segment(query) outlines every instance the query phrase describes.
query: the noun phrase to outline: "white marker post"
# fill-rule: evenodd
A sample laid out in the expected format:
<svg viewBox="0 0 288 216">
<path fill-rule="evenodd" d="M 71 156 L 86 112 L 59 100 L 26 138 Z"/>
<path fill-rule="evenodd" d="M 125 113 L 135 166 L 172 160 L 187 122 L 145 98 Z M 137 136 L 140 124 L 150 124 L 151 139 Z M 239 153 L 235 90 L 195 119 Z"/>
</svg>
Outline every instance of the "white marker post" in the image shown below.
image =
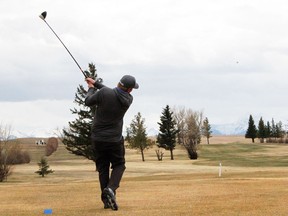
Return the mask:
<svg viewBox="0 0 288 216">
<path fill-rule="evenodd" d="M 222 173 L 222 165 L 220 161 L 219 166 L 219 177 L 221 177 Z"/>
</svg>

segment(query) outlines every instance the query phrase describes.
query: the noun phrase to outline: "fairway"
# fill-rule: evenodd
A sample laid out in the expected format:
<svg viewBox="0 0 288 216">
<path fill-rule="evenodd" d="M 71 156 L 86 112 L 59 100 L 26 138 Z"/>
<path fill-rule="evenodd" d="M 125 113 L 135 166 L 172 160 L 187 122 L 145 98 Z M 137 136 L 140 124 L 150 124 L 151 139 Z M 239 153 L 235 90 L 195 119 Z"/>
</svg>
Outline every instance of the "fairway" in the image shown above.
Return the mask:
<svg viewBox="0 0 288 216">
<path fill-rule="evenodd" d="M 178 146 L 174 152 L 175 161 L 171 161 L 169 152 L 165 151 L 163 162 L 156 159 L 155 149 L 150 149 L 145 152 L 145 162 L 141 162 L 141 155 L 134 150 L 126 149 L 127 168 L 117 195 L 119 211 L 104 210 L 99 195 L 98 175 L 95 171 L 95 166 L 91 161 L 69 154 L 61 144 L 56 153 L 47 158 L 49 165 L 55 172 L 44 178 L 39 177 L 34 173 L 38 168 L 37 163 L 41 155 L 41 148 L 28 143 L 23 144 L 32 151 L 32 162 L 28 164 L 15 166 L 12 175 L 8 177 L 8 181 L 0 184 L 1 195 L 0 200 L 0 215 L 10 216 L 21 215 L 43 215 L 44 209 L 53 209 L 53 215 L 88 215 L 166 215 L 287 215 L 286 201 L 288 197 L 288 187 L 287 150 L 288 146 L 284 145 L 252 144 L 246 140 L 233 142 L 233 136 L 229 141 L 218 144 L 214 142 L 209 145 L 203 144 L 199 151 L 199 159 L 194 161 L 189 160 L 184 149 Z M 221 177 L 219 177 L 219 162 L 223 163 Z"/>
</svg>

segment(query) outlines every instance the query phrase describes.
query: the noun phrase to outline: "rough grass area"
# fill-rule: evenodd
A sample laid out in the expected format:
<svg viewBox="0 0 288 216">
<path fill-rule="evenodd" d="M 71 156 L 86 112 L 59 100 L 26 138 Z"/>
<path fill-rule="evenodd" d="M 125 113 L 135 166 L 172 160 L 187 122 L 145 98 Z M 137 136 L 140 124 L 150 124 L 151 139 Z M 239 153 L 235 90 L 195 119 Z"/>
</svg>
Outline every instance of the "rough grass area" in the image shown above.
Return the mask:
<svg viewBox="0 0 288 216">
<path fill-rule="evenodd" d="M 255 143 L 239 142 L 239 136 L 234 143 L 233 137 L 228 137 L 229 141 L 207 145 L 203 144 L 199 152 L 199 159 L 193 161 L 188 159 L 186 151 L 178 146 L 174 152 L 175 160 L 171 162 L 169 152 L 165 151 L 163 161 L 158 161 L 156 156 L 155 149 L 151 149 L 145 152 L 145 162 L 141 162 L 141 155 L 134 150 L 126 149 L 127 168 L 121 186 L 117 192 L 117 198 L 120 211 L 104 210 L 101 202 L 97 174 L 95 170 L 95 166 L 91 161 L 69 154 L 62 144 L 48 159 L 49 166 L 56 172 L 43 178 L 34 173 L 38 168 L 37 163 L 42 153 L 41 147 L 34 146 L 32 141 L 25 140 L 22 145 L 31 151 L 32 160 L 30 164 L 18 165 L 14 167 L 13 174 L 8 177 L 8 181 L 0 184 L 0 215 L 11 216 L 20 216 L 43 215 L 44 209 L 53 209 L 53 215 L 81 216 L 104 215 L 131 215 L 135 216 L 160 215 L 249 215 L 288 215 L 287 205 L 288 191 L 288 170 L 287 166 L 288 146 L 276 144 L 272 145 Z M 218 176 L 220 161 L 222 165 L 222 177 Z M 225 140 L 225 136 L 218 139 Z"/>
<path fill-rule="evenodd" d="M 215 162 L 220 162 L 224 165 L 228 166 L 249 167 L 286 167 L 288 164 L 288 154 L 287 150 L 288 146 L 287 144 L 252 144 L 232 143 L 230 144 L 214 144 L 207 146 L 203 145 L 199 151 L 199 160 L 194 164 L 201 165 L 215 165 Z"/>
</svg>

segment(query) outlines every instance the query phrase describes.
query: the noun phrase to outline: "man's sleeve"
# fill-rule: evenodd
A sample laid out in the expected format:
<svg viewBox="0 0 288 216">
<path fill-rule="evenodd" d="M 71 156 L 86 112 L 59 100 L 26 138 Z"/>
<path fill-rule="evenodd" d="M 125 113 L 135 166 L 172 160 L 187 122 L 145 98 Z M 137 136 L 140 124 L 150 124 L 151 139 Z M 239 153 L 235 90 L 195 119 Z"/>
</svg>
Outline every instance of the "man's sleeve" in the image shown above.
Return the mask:
<svg viewBox="0 0 288 216">
<path fill-rule="evenodd" d="M 96 81 L 94 84 L 94 87 L 97 89 L 101 89 L 102 88 L 106 86 L 101 83 Z"/>
<path fill-rule="evenodd" d="M 94 88 L 89 88 L 85 98 L 85 105 L 88 106 L 92 106 L 97 104 L 98 98 L 99 97 L 98 94 L 97 90 Z"/>
</svg>

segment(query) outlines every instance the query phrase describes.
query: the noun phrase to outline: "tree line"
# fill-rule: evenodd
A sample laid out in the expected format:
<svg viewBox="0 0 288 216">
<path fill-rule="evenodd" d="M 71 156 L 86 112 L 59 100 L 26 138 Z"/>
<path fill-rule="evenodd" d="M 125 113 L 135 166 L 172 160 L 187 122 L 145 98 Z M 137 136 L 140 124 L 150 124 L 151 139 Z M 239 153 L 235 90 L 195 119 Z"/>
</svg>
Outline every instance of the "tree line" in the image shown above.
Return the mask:
<svg viewBox="0 0 288 216">
<path fill-rule="evenodd" d="M 163 153 L 161 149 L 169 150 L 171 160 L 174 159 L 173 151 L 175 148 L 177 143 L 183 146 L 186 150 L 190 159 L 197 159 L 198 155 L 197 154 L 198 146 L 201 141 L 201 136 L 205 136 L 208 144 L 212 133 L 208 118 L 204 118 L 203 111 L 195 111 L 182 107 L 171 109 L 169 105 L 163 108 L 158 124 L 159 126 L 159 133 L 155 139 L 149 138 L 146 131 L 145 120 L 139 111 L 132 121 L 126 131 L 125 141 L 128 143 L 127 146 L 133 149 L 138 149 L 141 153 L 142 161 L 145 161 L 144 152 L 145 150 L 156 144 L 159 148 L 156 153 L 158 160 L 162 160 Z M 61 139 L 67 150 L 76 155 L 83 156 L 91 160 L 95 161 L 93 156 L 90 138 L 93 119 L 96 107 L 88 107 L 84 105 L 85 97 L 87 92 L 83 86 L 84 85 L 79 85 L 76 91 L 74 101 L 79 107 L 71 109 L 72 114 L 77 115 L 76 119 L 68 123 L 68 128 L 62 129 Z M 97 78 L 97 71 L 94 64 L 90 62 L 89 69 L 84 73 L 96 80 Z"/>
<path fill-rule="evenodd" d="M 271 122 L 268 121 L 265 123 L 262 117 L 260 119 L 258 123 L 257 128 L 256 126 L 252 115 L 249 116 L 247 132 L 246 130 L 245 137 L 246 138 L 251 138 L 253 143 L 254 143 L 256 138 L 260 139 L 260 143 L 265 143 L 263 142 L 272 143 L 288 143 L 288 140 L 287 133 L 285 130 L 281 121 L 277 122 L 275 122 L 273 118 L 272 118 Z"/>
</svg>

